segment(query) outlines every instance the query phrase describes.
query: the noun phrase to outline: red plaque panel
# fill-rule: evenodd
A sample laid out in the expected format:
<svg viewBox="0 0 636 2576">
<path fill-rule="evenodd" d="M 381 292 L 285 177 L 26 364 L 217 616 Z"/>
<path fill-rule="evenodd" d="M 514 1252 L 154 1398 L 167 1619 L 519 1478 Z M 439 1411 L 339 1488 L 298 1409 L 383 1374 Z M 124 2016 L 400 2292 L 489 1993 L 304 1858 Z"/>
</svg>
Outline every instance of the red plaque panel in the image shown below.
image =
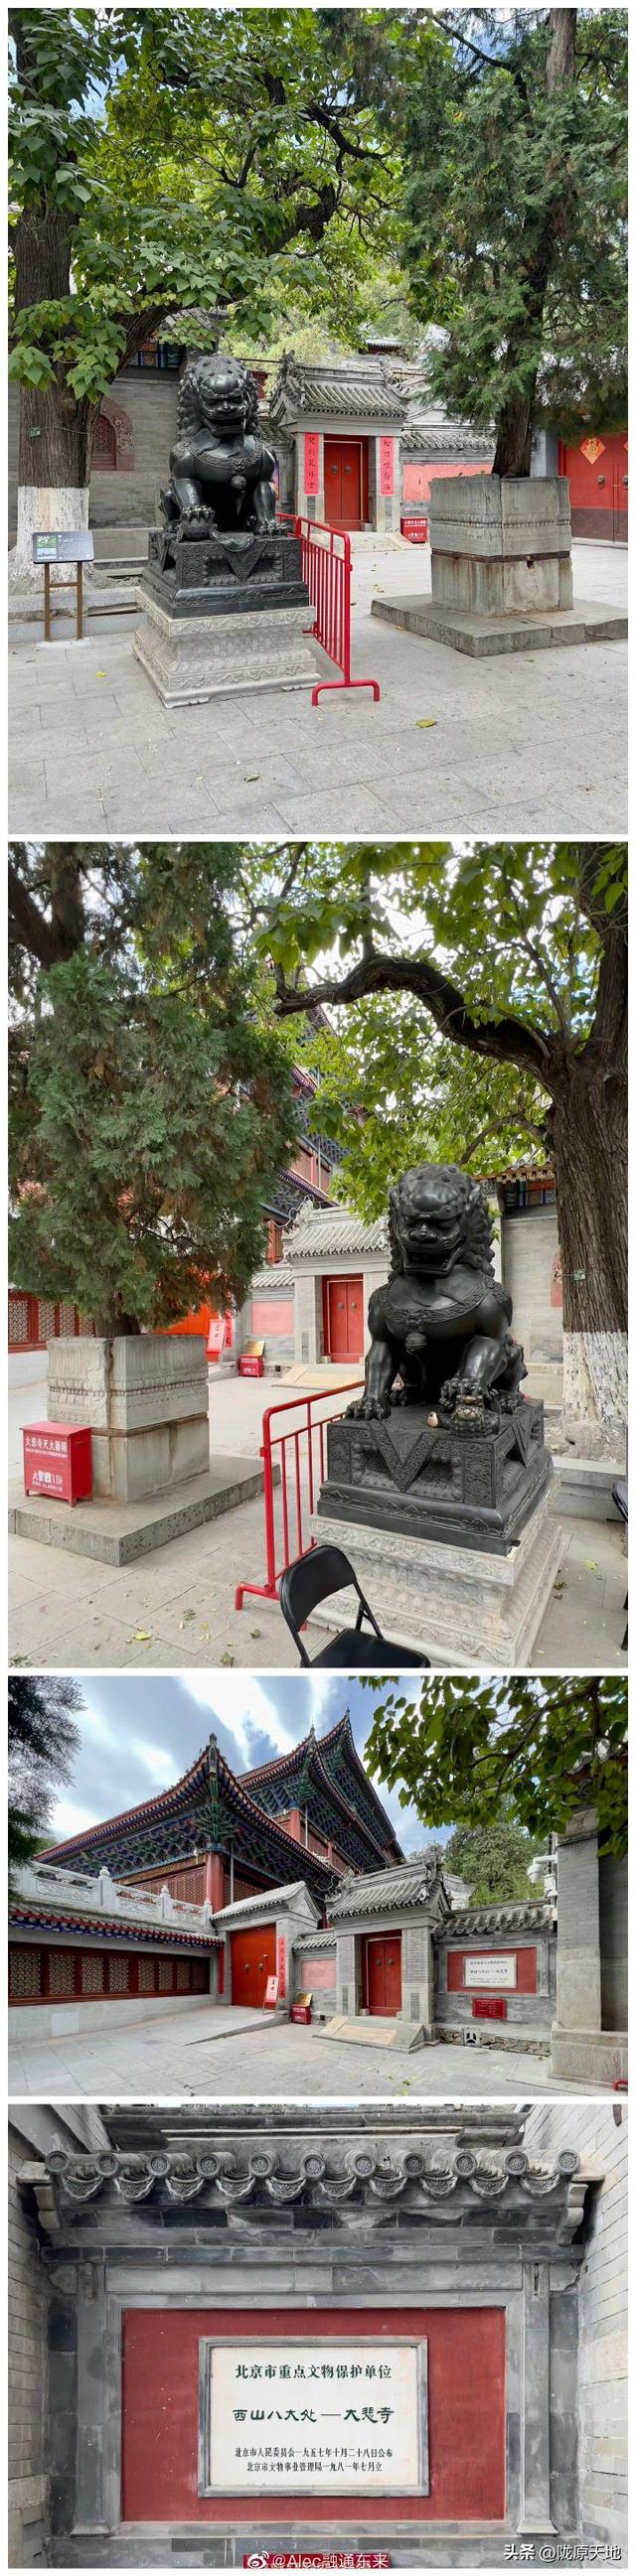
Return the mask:
<svg viewBox="0 0 636 2576">
<path fill-rule="evenodd" d="M 371 2338 L 376 2346 L 404 2335 L 428 2341 L 430 2493 L 427 2497 L 373 2496 L 373 2523 L 502 2521 L 505 2514 L 505 2310 L 495 2306 L 481 2309 L 369 2308 L 250 2310 L 126 2309 L 122 2321 L 122 2518 L 125 2523 L 224 2522 L 253 2525 L 255 2499 L 199 2495 L 198 2488 L 199 2345 L 201 2337 L 283 2339 L 314 2347 L 319 2340 Z M 293 2524 L 303 2510 L 313 2526 L 334 2520 L 334 2496 L 280 2494 L 259 2503 L 259 2526 Z M 362 2498 L 342 2496 L 338 2504 L 338 2524 L 360 2521 Z"/>
<path fill-rule="evenodd" d="M 319 491 L 320 443 L 319 432 L 306 432 L 304 438 L 304 491 L 307 496 L 316 497 Z"/>
<path fill-rule="evenodd" d="M 286 1940 L 285 1935 L 280 1935 L 278 1939 L 277 1952 L 277 1967 L 279 2000 L 285 2000 L 287 1991 L 287 1963 Z"/>
<path fill-rule="evenodd" d="M 383 435 L 380 440 L 380 491 L 383 496 L 393 496 L 395 487 L 395 450 L 393 437 Z"/>
</svg>

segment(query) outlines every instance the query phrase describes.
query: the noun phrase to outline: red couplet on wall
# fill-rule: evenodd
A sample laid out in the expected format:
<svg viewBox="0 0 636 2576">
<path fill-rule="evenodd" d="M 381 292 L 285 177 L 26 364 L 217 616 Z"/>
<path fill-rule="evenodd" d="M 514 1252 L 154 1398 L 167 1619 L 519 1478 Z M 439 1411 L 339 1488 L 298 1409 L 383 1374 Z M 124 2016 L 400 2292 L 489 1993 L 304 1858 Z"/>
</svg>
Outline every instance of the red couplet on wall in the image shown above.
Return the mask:
<svg viewBox="0 0 636 2576">
<path fill-rule="evenodd" d="M 229 2339 L 307 2341 L 368 2338 L 376 2345 L 403 2336 L 428 2342 L 430 2494 L 426 2497 L 373 2496 L 373 2522 L 502 2521 L 505 2513 L 505 2311 L 495 2306 L 481 2309 L 369 2308 L 260 2311 L 126 2309 L 122 2321 L 122 2518 L 125 2523 L 220 2522 L 253 2523 L 254 2497 L 202 2497 L 198 2491 L 199 2342 L 205 2336 Z M 304 2509 L 313 2525 L 334 2520 L 334 2496 L 304 2496 L 297 2492 L 259 2500 L 258 2525 L 294 2523 Z M 338 2500 L 338 2524 L 359 2521 L 363 2499 L 358 2495 Z"/>
<path fill-rule="evenodd" d="M 23 1429 L 24 1488 L 26 1493 L 45 1493 L 73 1504 L 89 1496 L 92 1490 L 92 1448 L 90 1427 L 69 1426 L 52 1422 L 40 1422 Z"/>
<path fill-rule="evenodd" d="M 286 1940 L 285 1935 L 278 1936 L 277 1952 L 278 1993 L 281 2000 L 285 1999 L 287 1991 L 287 1963 Z"/>
<path fill-rule="evenodd" d="M 380 440 L 380 491 L 383 496 L 393 496 L 395 485 L 394 441 L 392 437 L 382 436 Z"/>
<path fill-rule="evenodd" d="M 318 432 L 306 432 L 304 438 L 304 488 L 305 494 L 311 497 L 316 497 L 319 491 L 320 438 Z"/>
</svg>

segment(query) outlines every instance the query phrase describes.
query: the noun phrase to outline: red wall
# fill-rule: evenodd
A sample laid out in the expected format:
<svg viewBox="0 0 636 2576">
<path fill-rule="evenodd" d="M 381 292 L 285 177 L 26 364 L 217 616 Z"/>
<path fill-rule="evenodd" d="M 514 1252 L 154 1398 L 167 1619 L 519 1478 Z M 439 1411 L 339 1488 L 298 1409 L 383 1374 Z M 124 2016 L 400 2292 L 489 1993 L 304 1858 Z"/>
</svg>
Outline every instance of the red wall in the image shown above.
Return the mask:
<svg viewBox="0 0 636 2576">
<path fill-rule="evenodd" d="M 515 1988 L 505 1989 L 493 1983 L 492 1991 L 498 1994 L 537 1993 L 537 1953 L 532 1946 L 515 1948 L 509 1944 L 505 1950 L 491 1951 L 492 1958 L 515 1955 L 517 1963 L 517 1979 Z M 489 1992 L 488 1986 L 465 1988 L 465 1961 L 472 1955 L 484 1955 L 476 1946 L 472 1951 L 460 1950 L 449 1950 L 447 1958 L 447 1981 L 448 1991 L 469 1991 L 471 1995 Z"/>
<path fill-rule="evenodd" d="M 254 2524 L 254 2497 L 203 2497 L 197 2494 L 198 2426 L 198 2345 L 202 2336 L 312 2340 L 362 2335 L 378 2339 L 406 2334 L 428 2338 L 430 2496 L 423 2498 L 372 2497 L 367 2506 L 374 2521 L 501 2520 L 505 2514 L 505 2312 L 501 2307 L 477 2310 L 346 2309 L 300 2311 L 126 2310 L 122 2322 L 122 2518 L 123 2522 L 221 2521 Z M 293 2522 L 304 2507 L 311 2523 L 359 2521 L 364 2498 L 271 2496 L 258 2505 L 258 2524 Z"/>
</svg>

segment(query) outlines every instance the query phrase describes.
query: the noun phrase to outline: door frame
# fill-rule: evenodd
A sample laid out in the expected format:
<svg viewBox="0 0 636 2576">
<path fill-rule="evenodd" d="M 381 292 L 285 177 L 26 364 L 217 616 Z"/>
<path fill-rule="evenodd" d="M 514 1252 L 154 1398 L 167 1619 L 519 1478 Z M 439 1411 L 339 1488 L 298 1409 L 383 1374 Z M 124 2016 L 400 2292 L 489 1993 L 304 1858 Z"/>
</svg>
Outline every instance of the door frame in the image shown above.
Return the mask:
<svg viewBox="0 0 636 2576">
<path fill-rule="evenodd" d="M 326 521 L 326 448 L 331 445 L 343 448 L 356 446 L 359 452 L 359 489 L 360 519 L 351 525 L 351 533 L 361 532 L 369 518 L 369 438 L 363 433 L 341 433 L 326 431 L 324 435 L 323 476 L 323 487 L 325 494 L 325 518 L 327 526 L 340 527 L 341 521 Z"/>
<path fill-rule="evenodd" d="M 367 2012 L 370 2018 L 398 2018 L 402 2008 L 402 1936 L 401 1927 L 391 1932 L 380 1930 L 365 1935 L 363 1939 L 363 1950 L 361 1984 Z M 370 2001 L 371 1982 L 368 1951 L 371 1944 L 381 1944 L 385 1950 L 390 1942 L 397 1942 L 399 1955 L 399 1998 L 395 2008 L 379 2007 L 373 2008 Z"/>
<path fill-rule="evenodd" d="M 324 1274 L 322 1283 L 323 1299 L 323 1341 L 325 1357 L 331 1358 L 335 1356 L 336 1365 L 350 1359 L 358 1365 L 364 1356 L 364 1274 Z M 333 1354 L 332 1346 L 330 1306 L 330 1289 L 350 1288 L 359 1286 L 362 1304 L 362 1325 L 361 1348 L 358 1353 L 352 1353 L 347 1350 L 341 1354 Z"/>
</svg>

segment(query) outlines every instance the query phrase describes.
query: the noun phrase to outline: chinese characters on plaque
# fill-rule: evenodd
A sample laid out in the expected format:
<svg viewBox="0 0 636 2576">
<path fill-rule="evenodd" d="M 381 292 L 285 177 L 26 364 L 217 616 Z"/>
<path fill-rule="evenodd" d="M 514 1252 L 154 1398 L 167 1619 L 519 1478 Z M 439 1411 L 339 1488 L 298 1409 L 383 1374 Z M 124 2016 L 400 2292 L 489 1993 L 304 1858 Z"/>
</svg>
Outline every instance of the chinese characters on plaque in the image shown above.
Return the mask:
<svg viewBox="0 0 636 2576">
<path fill-rule="evenodd" d="M 428 2494 L 427 2343 L 300 2343 L 226 2344 L 204 2339 L 201 2348 L 201 2431 L 200 2492 L 227 2495 L 291 2491 L 332 2494 Z"/>
<path fill-rule="evenodd" d="M 464 1965 L 464 1979 L 466 1987 L 479 1988 L 487 1987 L 511 1990 L 517 1987 L 517 1966 L 516 1953 L 505 1954 L 491 1954 L 467 1956 Z"/>
</svg>

